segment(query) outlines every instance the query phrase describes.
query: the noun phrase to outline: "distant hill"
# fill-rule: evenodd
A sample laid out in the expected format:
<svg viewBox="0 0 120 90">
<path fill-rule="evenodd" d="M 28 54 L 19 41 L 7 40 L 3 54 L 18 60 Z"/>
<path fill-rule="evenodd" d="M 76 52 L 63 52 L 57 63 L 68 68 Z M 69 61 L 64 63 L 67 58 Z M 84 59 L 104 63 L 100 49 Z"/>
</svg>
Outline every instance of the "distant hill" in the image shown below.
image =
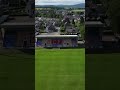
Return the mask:
<svg viewBox="0 0 120 90">
<path fill-rule="evenodd" d="M 80 3 L 82 4 L 77 4 L 72 6 L 72 7 L 77 8 L 85 8 L 85 3 Z"/>
<path fill-rule="evenodd" d="M 71 5 L 37 5 L 34 7 L 53 7 L 66 8 L 85 8 L 85 3 L 79 3 L 81 4 Z"/>
</svg>

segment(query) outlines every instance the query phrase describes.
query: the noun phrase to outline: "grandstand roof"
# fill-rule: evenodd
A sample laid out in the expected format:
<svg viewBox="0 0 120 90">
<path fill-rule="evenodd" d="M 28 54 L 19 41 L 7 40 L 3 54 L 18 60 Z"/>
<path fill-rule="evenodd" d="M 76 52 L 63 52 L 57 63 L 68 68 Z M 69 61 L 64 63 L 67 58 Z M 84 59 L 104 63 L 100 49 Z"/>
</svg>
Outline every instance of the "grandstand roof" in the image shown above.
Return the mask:
<svg viewBox="0 0 120 90">
<path fill-rule="evenodd" d="M 75 35 L 37 35 L 36 38 L 77 38 L 79 36 Z"/>
<path fill-rule="evenodd" d="M 87 27 L 103 27 L 104 24 L 102 22 L 98 21 L 86 21 L 85 24 Z"/>
<path fill-rule="evenodd" d="M 11 28 L 20 27 L 30 26 L 28 27 L 33 26 L 35 26 L 34 18 L 29 18 L 29 16 L 15 16 L 11 17 L 5 22 L 1 24 L 1 27 L 5 28 L 3 27 L 7 28 L 5 27 L 13 27 Z"/>
</svg>

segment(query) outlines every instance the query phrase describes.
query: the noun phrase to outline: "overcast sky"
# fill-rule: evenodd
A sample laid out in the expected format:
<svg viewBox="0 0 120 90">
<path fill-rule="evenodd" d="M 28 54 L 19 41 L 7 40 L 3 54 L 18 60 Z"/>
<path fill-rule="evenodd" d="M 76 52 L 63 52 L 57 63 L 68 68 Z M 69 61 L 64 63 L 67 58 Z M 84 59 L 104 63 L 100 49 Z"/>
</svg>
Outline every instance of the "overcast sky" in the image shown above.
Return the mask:
<svg viewBox="0 0 120 90">
<path fill-rule="evenodd" d="M 85 0 L 35 0 L 35 5 L 72 5 L 81 3 L 85 3 Z"/>
</svg>

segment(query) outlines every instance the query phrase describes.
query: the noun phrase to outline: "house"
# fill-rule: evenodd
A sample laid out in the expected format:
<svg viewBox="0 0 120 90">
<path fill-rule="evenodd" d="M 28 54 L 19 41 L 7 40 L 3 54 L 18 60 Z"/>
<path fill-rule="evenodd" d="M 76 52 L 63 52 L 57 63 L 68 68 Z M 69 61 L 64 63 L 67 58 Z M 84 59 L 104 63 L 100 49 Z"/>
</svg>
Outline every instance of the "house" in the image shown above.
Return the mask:
<svg viewBox="0 0 120 90">
<path fill-rule="evenodd" d="M 66 29 L 66 34 L 76 34 L 77 36 L 78 30 L 77 29 L 71 26 L 67 26 Z"/>
<path fill-rule="evenodd" d="M 53 24 L 49 24 L 46 28 L 46 32 L 50 33 L 55 32 L 57 32 L 57 30 Z"/>
</svg>

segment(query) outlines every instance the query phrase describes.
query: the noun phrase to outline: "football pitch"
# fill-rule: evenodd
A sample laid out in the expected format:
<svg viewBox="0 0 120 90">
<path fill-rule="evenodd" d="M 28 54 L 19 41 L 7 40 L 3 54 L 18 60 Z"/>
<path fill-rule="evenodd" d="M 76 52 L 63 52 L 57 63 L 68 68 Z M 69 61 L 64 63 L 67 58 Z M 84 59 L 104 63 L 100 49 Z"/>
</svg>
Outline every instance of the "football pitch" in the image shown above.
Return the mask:
<svg viewBox="0 0 120 90">
<path fill-rule="evenodd" d="M 118 90 L 118 89 L 120 90 L 120 85 L 118 84 L 120 81 L 120 71 L 119 73 L 120 69 L 120 53 L 108 53 L 104 54 L 87 54 L 85 58 L 86 60 L 84 61 L 86 61 L 85 65 L 86 69 L 85 68 L 86 72 L 86 74 L 85 72 L 86 76 L 85 79 L 87 80 L 86 83 L 86 89 L 89 90 L 89 89 L 92 90 Z"/>
<path fill-rule="evenodd" d="M 85 50 L 83 49 L 36 49 L 36 53 L 35 58 L 36 59 L 35 64 L 35 90 L 85 90 Z"/>
<path fill-rule="evenodd" d="M 6 90 L 10 89 L 15 90 L 33 90 L 36 86 L 36 90 L 85 90 L 85 57 L 86 59 L 86 78 L 87 82 L 86 83 L 86 87 L 87 89 L 96 90 L 100 88 L 100 90 L 115 90 L 119 85 L 115 87 L 114 86 L 113 84 L 119 83 L 120 79 L 119 78 L 120 74 L 119 72 L 120 62 L 119 57 L 120 59 L 120 55 L 119 53 L 107 54 L 89 54 L 85 56 L 84 51 L 85 53 L 84 49 L 36 49 L 36 56 L 16 50 L 11 50 L 8 49 L 4 50 L 0 50 L 0 90 Z"/>
<path fill-rule="evenodd" d="M 34 63 L 35 65 L 34 61 L 35 63 L 34 55 L 29 55 L 31 54 L 24 53 L 18 50 L 6 49 L 1 50 L 0 48 L 0 90 L 33 90 L 34 88 L 34 79 L 35 75 L 34 77 L 35 69 L 34 71 L 35 67 L 34 69 L 35 66 Z"/>
</svg>

